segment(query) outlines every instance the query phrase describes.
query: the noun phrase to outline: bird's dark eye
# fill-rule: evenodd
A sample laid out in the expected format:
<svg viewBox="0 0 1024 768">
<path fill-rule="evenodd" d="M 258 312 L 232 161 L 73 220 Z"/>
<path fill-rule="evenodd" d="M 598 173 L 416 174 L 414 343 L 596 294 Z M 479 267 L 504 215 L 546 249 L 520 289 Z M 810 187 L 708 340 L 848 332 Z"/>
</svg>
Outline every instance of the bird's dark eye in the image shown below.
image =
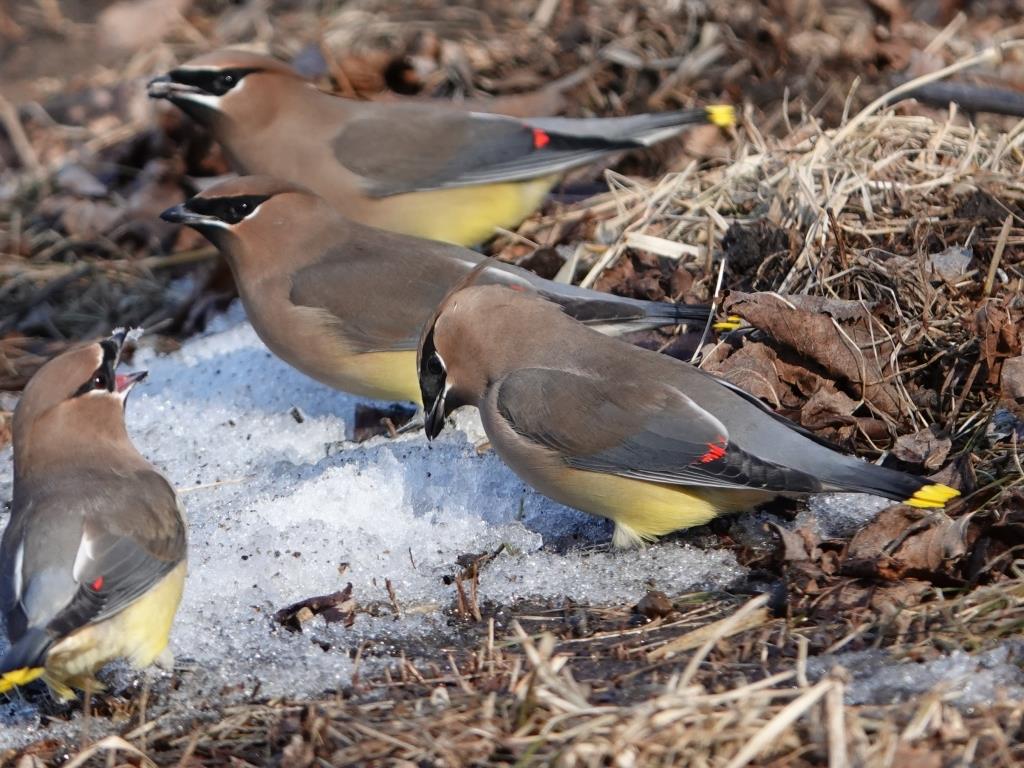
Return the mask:
<svg viewBox="0 0 1024 768">
<path fill-rule="evenodd" d="M 251 211 L 251 205 L 245 201 L 240 201 L 231 206 L 231 218 L 237 221 L 239 221 L 245 217 Z"/>
<path fill-rule="evenodd" d="M 230 73 L 225 73 L 218 76 L 213 82 L 211 88 L 215 93 L 220 94 L 226 93 L 229 90 L 236 84 L 236 77 Z"/>
<path fill-rule="evenodd" d="M 113 391 L 113 362 L 109 362 L 105 361 L 103 365 L 93 373 L 91 377 L 85 382 L 73 393 L 73 397 L 81 396 L 97 390 Z"/>
<path fill-rule="evenodd" d="M 444 365 L 438 356 L 435 354 L 430 356 L 427 363 L 427 372 L 435 376 L 442 376 L 446 371 Z"/>
</svg>

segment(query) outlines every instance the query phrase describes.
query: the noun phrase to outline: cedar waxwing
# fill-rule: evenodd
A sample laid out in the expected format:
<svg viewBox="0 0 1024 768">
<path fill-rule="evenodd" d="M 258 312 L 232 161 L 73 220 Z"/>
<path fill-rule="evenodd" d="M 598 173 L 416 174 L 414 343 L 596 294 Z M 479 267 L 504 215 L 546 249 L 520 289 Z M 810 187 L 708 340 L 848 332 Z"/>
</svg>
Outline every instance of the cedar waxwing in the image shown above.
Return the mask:
<svg viewBox="0 0 1024 768">
<path fill-rule="evenodd" d="M 198 230 L 219 248 L 231 267 L 247 314 L 258 335 L 276 355 L 306 374 L 334 388 L 375 399 L 420 401 L 415 353 L 420 331 L 448 290 L 485 258 L 462 247 L 371 228 L 342 218 L 325 200 L 295 185 L 268 177 L 253 176 L 226 180 L 161 215 L 166 220 L 186 224 Z M 710 308 L 629 299 L 545 280 L 526 270 L 492 261 L 479 278 L 486 283 L 499 282 L 541 294 L 564 306 L 569 314 L 610 334 L 693 321 L 705 323 Z"/>
<path fill-rule="evenodd" d="M 42 677 L 56 697 L 73 698 L 71 687 L 99 689 L 92 676 L 99 667 L 116 658 L 127 658 L 140 669 L 165 655 L 169 631 L 182 594 L 186 568 L 186 528 L 174 489 L 134 448 L 123 421 L 126 397 L 145 372 L 118 374 L 116 370 L 126 335 L 117 331 L 110 339 L 66 352 L 44 365 L 27 384 L 13 417 L 14 480 L 12 514 L 0 545 L 0 603 L 11 645 L 0 661 L 0 693 Z"/>
<path fill-rule="evenodd" d="M 361 102 L 324 93 L 277 59 L 246 52 L 227 50 L 200 56 L 149 83 L 149 96 L 168 99 L 213 133 L 240 174 L 269 174 L 310 188 L 351 220 L 397 232 L 466 245 L 480 243 L 493 235 L 496 227 L 513 228 L 539 207 L 562 173 L 613 152 L 648 146 L 677 134 L 693 123 L 734 124 L 734 108 L 723 106 L 605 119 L 534 118 L 524 119 L 453 109 L 450 104 Z"/>
<path fill-rule="evenodd" d="M 705 523 L 720 514 L 749 508 L 776 495 L 834 491 L 870 492 L 921 508 L 942 507 L 960 491 L 843 455 L 805 429 L 770 411 L 758 399 L 720 379 L 674 359 L 598 334 L 573 320 L 552 303 L 498 286 L 472 286 L 452 291 L 424 329 L 418 360 L 428 439 L 437 436 L 451 410 L 466 404 L 478 408 L 486 434 L 500 457 L 526 482 L 558 502 L 611 519 L 615 524 L 614 545 L 627 546 L 680 529 Z"/>
</svg>

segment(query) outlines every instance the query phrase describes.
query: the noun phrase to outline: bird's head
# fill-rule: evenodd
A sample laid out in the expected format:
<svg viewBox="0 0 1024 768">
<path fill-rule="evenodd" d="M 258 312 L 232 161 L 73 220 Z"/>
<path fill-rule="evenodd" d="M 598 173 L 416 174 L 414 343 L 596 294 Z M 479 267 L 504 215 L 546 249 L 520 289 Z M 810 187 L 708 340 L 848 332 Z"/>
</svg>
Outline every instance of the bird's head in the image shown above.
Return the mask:
<svg viewBox="0 0 1024 768">
<path fill-rule="evenodd" d="M 340 217 L 318 196 L 302 187 L 267 176 L 243 176 L 218 182 L 185 202 L 164 211 L 161 215 L 162 220 L 191 226 L 218 247 L 234 269 L 268 259 L 283 265 L 288 261 L 282 254 L 283 248 L 299 247 Z"/>
<path fill-rule="evenodd" d="M 425 433 L 430 440 L 440 433 L 448 416 L 462 405 L 476 405 L 485 396 L 488 386 L 497 379 L 505 362 L 504 346 L 515 344 L 511 338 L 504 338 L 508 329 L 501 326 L 501 316 L 509 300 L 513 302 L 526 297 L 516 288 L 498 285 L 473 285 L 489 264 L 485 259 L 449 291 L 423 329 L 417 351 L 417 368 L 425 418 Z"/>
<path fill-rule="evenodd" d="M 46 363 L 29 381 L 15 410 L 13 422 L 13 438 L 16 466 L 30 447 L 37 453 L 53 447 L 52 453 L 63 454 L 71 450 L 89 451 L 91 446 L 127 438 L 124 422 L 124 412 L 127 398 L 133 387 L 147 375 L 147 370 L 119 374 L 117 370 L 129 332 L 119 329 L 107 339 L 69 350 Z"/>
<path fill-rule="evenodd" d="M 216 133 L 227 124 L 250 130 L 265 126 L 275 119 L 280 102 L 280 90 L 312 86 L 287 64 L 268 56 L 230 49 L 213 52 L 193 59 L 150 81 L 147 92 L 151 98 L 166 99 L 177 106 L 198 122 Z"/>
</svg>

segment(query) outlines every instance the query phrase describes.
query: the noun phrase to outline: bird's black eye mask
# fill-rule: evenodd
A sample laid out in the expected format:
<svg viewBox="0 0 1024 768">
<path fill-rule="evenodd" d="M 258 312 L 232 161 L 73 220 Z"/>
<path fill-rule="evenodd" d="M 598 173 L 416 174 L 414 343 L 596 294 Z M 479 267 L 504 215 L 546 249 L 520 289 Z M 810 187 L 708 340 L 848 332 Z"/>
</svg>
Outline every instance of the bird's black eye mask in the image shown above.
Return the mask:
<svg viewBox="0 0 1024 768">
<path fill-rule="evenodd" d="M 271 197 L 270 195 L 239 195 L 241 196 L 208 198 L 194 197 L 185 204 L 187 210 L 200 215 L 215 218 L 228 224 L 237 224 L 255 211 L 257 207 Z"/>
<path fill-rule="evenodd" d="M 444 362 L 437 352 L 434 342 L 434 329 L 430 328 L 422 343 L 419 370 L 419 381 L 425 416 L 425 431 L 428 438 L 432 439 L 440 433 L 446 416 L 446 402 L 447 372 Z"/>
<path fill-rule="evenodd" d="M 252 73 L 262 71 L 258 68 L 249 68 L 240 67 L 225 69 L 198 69 L 180 68 L 172 70 L 169 74 L 170 79 L 174 82 L 193 87 L 211 95 L 222 96 L 235 87 L 243 78 Z"/>
<path fill-rule="evenodd" d="M 117 342 L 111 339 L 100 342 L 103 353 L 103 359 L 100 365 L 87 381 L 82 384 L 71 397 L 78 397 L 97 390 L 105 390 L 112 393 L 115 389 L 116 383 L 116 368 L 120 352 Z"/>
</svg>

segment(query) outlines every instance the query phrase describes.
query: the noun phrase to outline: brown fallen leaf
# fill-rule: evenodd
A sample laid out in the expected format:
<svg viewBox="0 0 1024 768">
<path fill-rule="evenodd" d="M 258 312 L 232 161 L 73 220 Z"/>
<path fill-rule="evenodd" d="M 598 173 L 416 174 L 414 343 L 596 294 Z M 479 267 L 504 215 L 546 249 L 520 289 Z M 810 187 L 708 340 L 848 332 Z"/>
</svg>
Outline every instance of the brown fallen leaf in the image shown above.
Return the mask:
<svg viewBox="0 0 1024 768">
<path fill-rule="evenodd" d="M 979 339 L 981 359 L 985 362 L 987 370 L 987 384 L 999 383 L 1001 367 L 1003 360 L 1021 355 L 1024 339 L 1024 315 L 1019 311 L 1007 309 L 993 302 L 988 302 L 975 312 L 975 331 Z"/>
<path fill-rule="evenodd" d="M 1024 355 L 1006 359 L 1003 363 L 1000 375 L 1000 393 L 1002 398 L 1017 405 L 1024 405 Z"/>
<path fill-rule="evenodd" d="M 804 296 L 781 296 L 770 293 L 753 294 L 732 292 L 723 303 L 723 312 L 741 316 L 752 325 L 771 335 L 774 341 L 791 349 L 801 357 L 812 361 L 850 388 L 855 397 L 862 398 L 884 414 L 896 418 L 902 414 L 903 406 L 895 388 L 885 380 L 883 368 L 893 350 L 885 331 L 862 303 Z"/>
<path fill-rule="evenodd" d="M 596 290 L 654 301 L 662 300 L 667 294 L 661 283 L 663 276 L 656 257 L 633 250 L 630 254 L 620 257 L 616 263 L 602 274 L 595 284 Z"/>
<path fill-rule="evenodd" d="M 809 562 L 818 558 L 820 554 L 818 537 L 812 532 L 805 529 L 791 530 L 775 523 L 769 523 L 769 528 L 775 533 L 778 538 L 780 546 L 776 551 L 776 558 L 785 564 L 801 562 Z"/>
<path fill-rule="evenodd" d="M 775 409 L 782 407 L 785 389 L 776 366 L 776 354 L 769 346 L 744 339 L 741 347 L 728 357 L 705 360 L 704 368 L 717 374 L 724 379 L 766 402 Z"/>
<path fill-rule="evenodd" d="M 273 616 L 274 620 L 292 632 L 302 632 L 302 625 L 316 616 L 322 616 L 328 623 L 343 622 L 346 628 L 351 627 L 355 619 L 355 601 L 352 597 L 353 587 L 349 582 L 344 589 L 331 594 L 311 597 L 285 607 L 275 612 Z"/>
<path fill-rule="evenodd" d="M 929 471 L 935 471 L 939 469 L 950 452 L 952 445 L 950 438 L 939 434 L 939 429 L 936 425 L 932 425 L 913 434 L 902 435 L 898 438 L 892 452 L 895 457 L 905 462 L 919 466 Z"/>
<path fill-rule="evenodd" d="M 951 579 L 950 567 L 965 555 L 977 533 L 970 531 L 971 514 L 954 520 L 941 511 L 924 511 L 901 505 L 895 505 L 884 510 L 870 523 L 855 534 L 847 549 L 842 571 L 849 575 L 876 577 L 891 581 L 912 577 L 934 582 L 945 582 Z"/>
</svg>

